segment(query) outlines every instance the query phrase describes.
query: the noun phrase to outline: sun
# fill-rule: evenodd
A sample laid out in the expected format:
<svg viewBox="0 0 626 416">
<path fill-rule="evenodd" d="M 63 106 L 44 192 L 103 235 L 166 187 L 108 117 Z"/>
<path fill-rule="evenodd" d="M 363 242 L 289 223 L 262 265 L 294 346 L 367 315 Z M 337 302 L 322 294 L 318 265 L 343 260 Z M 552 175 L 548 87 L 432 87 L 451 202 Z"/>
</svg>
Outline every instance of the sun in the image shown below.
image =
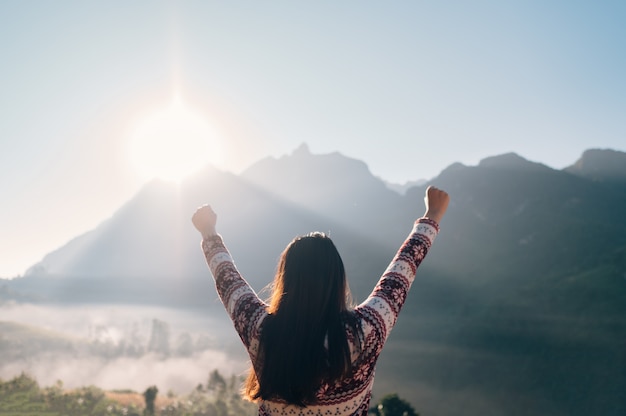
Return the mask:
<svg viewBox="0 0 626 416">
<path fill-rule="evenodd" d="M 157 178 L 178 183 L 186 177 L 210 164 L 219 164 L 221 157 L 219 137 L 215 129 L 205 117 L 189 108 L 179 99 L 175 99 L 168 107 L 153 113 L 137 123 L 130 137 L 128 151 L 131 162 L 141 176 L 145 179 Z"/>
</svg>

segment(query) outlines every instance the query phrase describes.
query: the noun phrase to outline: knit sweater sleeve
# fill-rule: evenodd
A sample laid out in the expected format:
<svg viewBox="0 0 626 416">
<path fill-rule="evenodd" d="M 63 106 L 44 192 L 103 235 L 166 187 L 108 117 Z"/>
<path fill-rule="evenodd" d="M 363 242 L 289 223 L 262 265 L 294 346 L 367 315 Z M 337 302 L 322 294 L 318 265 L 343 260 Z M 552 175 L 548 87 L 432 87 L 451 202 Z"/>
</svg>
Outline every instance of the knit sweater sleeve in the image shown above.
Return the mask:
<svg viewBox="0 0 626 416">
<path fill-rule="evenodd" d="M 415 277 L 417 269 L 426 255 L 439 231 L 439 225 L 434 221 L 427 218 L 420 218 L 415 223 L 412 231 L 400 248 L 378 282 L 370 296 L 356 308 L 356 312 L 360 315 L 367 347 L 371 348 L 370 353 L 377 356 L 395 324 Z"/>
<path fill-rule="evenodd" d="M 260 323 L 267 314 L 267 306 L 258 296 L 249 284 L 241 275 L 237 269 L 232 258 L 221 237 L 217 235 L 203 240 L 201 245 L 208 265 L 215 281 L 217 292 L 240 337 L 254 362 L 258 350 L 259 332 Z"/>
</svg>

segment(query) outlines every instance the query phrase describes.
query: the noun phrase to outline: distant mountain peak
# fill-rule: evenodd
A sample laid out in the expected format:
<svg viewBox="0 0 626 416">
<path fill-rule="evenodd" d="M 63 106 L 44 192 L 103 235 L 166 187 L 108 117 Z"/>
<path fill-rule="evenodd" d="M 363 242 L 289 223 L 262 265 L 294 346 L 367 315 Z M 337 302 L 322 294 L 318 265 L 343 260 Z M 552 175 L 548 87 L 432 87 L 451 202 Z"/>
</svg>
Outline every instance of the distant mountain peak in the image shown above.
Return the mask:
<svg viewBox="0 0 626 416">
<path fill-rule="evenodd" d="M 529 163 L 528 161 L 514 152 L 510 152 L 499 155 L 487 157 L 483 159 L 479 162 L 479 166 L 490 167 L 494 166 L 513 165 L 519 165 Z"/>
<path fill-rule="evenodd" d="M 247 182 L 267 191 L 273 195 L 323 215 L 339 217 L 346 221 L 357 216 L 354 212 L 359 212 L 362 206 L 372 207 L 378 203 L 388 203 L 401 195 L 387 188 L 382 180 L 372 174 L 365 162 L 344 155 L 338 152 L 319 154 L 311 154 L 307 144 L 303 143 L 292 152 L 277 158 L 264 158 L 249 167 L 239 175 Z M 375 199 L 376 203 L 372 204 L 371 199 Z"/>
<path fill-rule="evenodd" d="M 305 141 L 301 144 L 293 151 L 292 156 L 297 157 L 308 156 L 312 155 L 311 154 L 308 144 Z"/>
<path fill-rule="evenodd" d="M 513 152 L 503 154 L 485 158 L 480 161 L 478 166 L 482 167 L 491 168 L 521 169 L 550 169 L 546 166 L 536 162 L 532 162 L 524 158 Z"/>
<path fill-rule="evenodd" d="M 337 152 L 321 154 L 312 154 L 307 143 L 303 142 L 289 154 L 285 154 L 279 157 L 267 157 L 260 160 L 248 167 L 241 175 L 254 183 L 258 175 L 264 176 L 262 172 L 269 173 L 267 172 L 272 171 L 274 175 L 283 176 L 293 176 L 293 171 L 301 171 L 300 173 L 318 170 L 322 170 L 330 174 L 333 172 L 337 174 L 342 173 L 356 174 L 366 176 L 372 176 L 366 163 L 360 160 L 349 157 Z"/>
<path fill-rule="evenodd" d="M 610 149 L 590 149 L 585 151 L 577 161 L 572 165 L 564 169 L 565 172 L 597 181 L 626 181 L 626 153 Z"/>
<path fill-rule="evenodd" d="M 467 166 L 459 162 L 454 162 L 443 170 L 440 174 L 440 175 L 445 173 L 446 174 L 452 172 L 456 172 L 460 170 L 468 168 L 467 167 Z"/>
</svg>

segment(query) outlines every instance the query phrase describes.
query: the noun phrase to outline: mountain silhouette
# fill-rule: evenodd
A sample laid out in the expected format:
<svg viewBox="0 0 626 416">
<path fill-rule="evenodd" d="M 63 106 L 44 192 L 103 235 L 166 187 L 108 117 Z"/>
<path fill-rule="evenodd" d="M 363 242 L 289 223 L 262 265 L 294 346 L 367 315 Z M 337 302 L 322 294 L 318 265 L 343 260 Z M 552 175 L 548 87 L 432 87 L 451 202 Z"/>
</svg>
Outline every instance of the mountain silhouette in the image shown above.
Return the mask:
<svg viewBox="0 0 626 416">
<path fill-rule="evenodd" d="M 612 182 L 626 182 L 626 153 L 608 149 L 591 149 L 584 152 L 580 159 L 564 170 L 570 173 L 599 182 L 605 181 Z"/>
<path fill-rule="evenodd" d="M 338 153 L 319 155 L 312 155 L 305 143 L 289 155 L 278 158 L 266 158 L 254 164 L 242 173 L 242 178 L 276 196 L 297 206 L 352 228 L 355 232 L 359 232 L 374 238 L 380 233 L 380 227 L 393 227 L 397 215 L 401 210 L 404 200 L 402 196 L 388 188 L 382 180 L 373 176 L 364 162 L 346 157 Z"/>
<path fill-rule="evenodd" d="M 486 158 L 474 167 L 455 162 L 427 183 L 408 189 L 404 195 L 389 189 L 382 180 L 373 176 L 365 163 L 337 153 L 316 155 L 304 144 L 287 156 L 260 160 L 238 176 L 209 167 L 178 186 L 158 181 L 150 183 L 102 224 L 46 256 L 22 278 L 6 282 L 6 293 L 53 302 L 113 302 L 165 304 L 181 307 L 210 304 L 220 310 L 190 217 L 197 206 L 210 202 L 218 214 L 218 231 L 223 235 L 243 275 L 258 291 L 271 281 L 279 253 L 294 236 L 317 230 L 330 233 L 344 259 L 351 288 L 358 302 L 367 295 L 423 209 L 423 194 L 428 185 L 440 186 L 451 194 L 451 203 L 436 244 L 425 261 L 377 369 L 376 392 L 395 391 L 436 415 L 442 399 L 448 396 L 464 414 L 551 414 L 555 415 L 626 414 L 626 289 L 626 180 L 625 152 L 589 150 L 569 168 L 557 170 L 510 153 Z"/>
</svg>

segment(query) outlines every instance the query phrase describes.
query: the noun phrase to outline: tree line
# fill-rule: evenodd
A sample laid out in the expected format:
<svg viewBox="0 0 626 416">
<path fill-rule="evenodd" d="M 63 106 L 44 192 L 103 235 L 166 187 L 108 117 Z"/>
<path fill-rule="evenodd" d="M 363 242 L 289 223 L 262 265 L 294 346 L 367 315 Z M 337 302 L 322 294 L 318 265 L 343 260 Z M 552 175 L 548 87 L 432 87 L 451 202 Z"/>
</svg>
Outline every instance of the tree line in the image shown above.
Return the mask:
<svg viewBox="0 0 626 416">
<path fill-rule="evenodd" d="M 172 391 L 159 395 L 158 386 L 150 386 L 142 394 L 128 390 L 108 392 L 94 386 L 81 387 L 74 389 L 65 389 L 61 380 L 51 386 L 41 388 L 35 378 L 25 373 L 8 380 L 0 380 L 0 416 L 256 416 L 258 406 L 242 399 L 239 390 L 243 378 L 233 375 L 225 378 L 218 370 L 213 370 L 208 376 L 206 383 L 200 383 L 189 393 L 178 395 Z M 394 394 L 388 394 L 370 408 L 370 414 L 376 416 L 419 416 L 410 403 Z"/>
</svg>

